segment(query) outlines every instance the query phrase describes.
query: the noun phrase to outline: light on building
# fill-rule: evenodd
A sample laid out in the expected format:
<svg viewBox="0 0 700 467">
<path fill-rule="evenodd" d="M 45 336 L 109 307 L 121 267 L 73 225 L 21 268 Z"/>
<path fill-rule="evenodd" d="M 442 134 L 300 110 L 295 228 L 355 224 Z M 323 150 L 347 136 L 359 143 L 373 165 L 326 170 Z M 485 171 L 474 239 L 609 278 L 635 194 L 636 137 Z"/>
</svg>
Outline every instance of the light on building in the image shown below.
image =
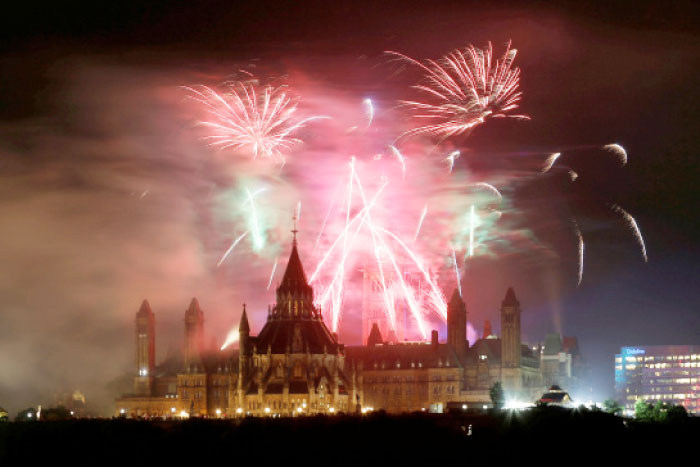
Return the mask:
<svg viewBox="0 0 700 467">
<path fill-rule="evenodd" d="M 236 413 L 239 414 L 243 413 L 243 409 L 239 407 L 239 408 L 236 409 Z"/>
<path fill-rule="evenodd" d="M 301 413 L 302 412 L 302 408 L 300 407 L 298 407 L 297 410 L 298 413 Z"/>
<path fill-rule="evenodd" d="M 462 407 L 463 410 L 466 410 L 468 406 L 466 405 L 468 404 L 463 404 Z"/>
<path fill-rule="evenodd" d="M 485 410 L 489 407 L 487 405 L 483 405 L 483 409 Z"/>
<path fill-rule="evenodd" d="M 222 412 L 220 408 L 219 410 L 217 407 L 216 412 L 217 416 L 220 416 Z"/>
<path fill-rule="evenodd" d="M 265 407 L 264 411 L 269 414 L 270 413 L 270 409 L 269 407 Z"/>
<path fill-rule="evenodd" d="M 74 411 L 70 411 L 70 415 L 73 416 L 74 415 Z"/>
<path fill-rule="evenodd" d="M 33 413 L 29 412 L 27 414 L 27 418 L 31 418 L 33 417 Z"/>
<path fill-rule="evenodd" d="M 335 408 L 334 407 L 330 407 L 329 410 L 330 413 L 334 413 L 335 412 Z"/>
<path fill-rule="evenodd" d="M 121 410 L 120 408 L 120 414 L 122 414 L 122 415 L 126 413 L 126 409 L 122 408 Z"/>
<path fill-rule="evenodd" d="M 183 418 L 188 418 L 189 415 L 188 414 L 186 411 L 182 410 L 180 413 L 180 417 Z"/>
<path fill-rule="evenodd" d="M 307 405 L 304 401 L 304 403 L 302 403 L 302 407 L 305 408 L 307 407 Z"/>
<path fill-rule="evenodd" d="M 174 407 L 171 408 L 171 413 L 175 413 L 176 412 L 176 408 Z"/>
</svg>

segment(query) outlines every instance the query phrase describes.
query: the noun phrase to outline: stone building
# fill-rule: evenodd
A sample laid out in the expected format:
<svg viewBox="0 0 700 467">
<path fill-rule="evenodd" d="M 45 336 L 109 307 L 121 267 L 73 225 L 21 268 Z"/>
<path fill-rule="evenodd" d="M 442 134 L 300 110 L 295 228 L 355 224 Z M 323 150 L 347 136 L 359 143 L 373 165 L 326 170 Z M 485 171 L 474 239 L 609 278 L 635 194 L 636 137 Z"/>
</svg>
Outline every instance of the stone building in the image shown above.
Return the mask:
<svg viewBox="0 0 700 467">
<path fill-rule="evenodd" d="M 501 337 L 494 335 L 489 322 L 484 337 L 470 345 L 466 338 L 467 310 L 461 295 L 455 290 L 447 306 L 447 342 L 439 343 L 437 331 L 433 331 L 431 342 L 397 343 L 394 335 L 385 341 L 378 325 L 374 323 L 367 337 L 367 345 L 345 347 L 325 325 L 320 310 L 313 305 L 313 291 L 306 278 L 298 252 L 295 238 L 285 273 L 276 293 L 276 304 L 268 308 L 266 323 L 257 335 L 252 335 L 244 304 L 239 329 L 239 349 L 222 350 L 204 347 L 204 313 L 195 298 L 185 312 L 184 350 L 182 356 L 170 355 L 158 366 L 155 362 L 155 318 L 148 302 L 144 300 L 136 317 L 136 372 L 133 392 L 116 400 L 117 413 L 126 416 L 168 417 L 201 416 L 289 416 L 320 413 L 355 412 L 365 409 L 382 409 L 390 412 L 443 411 L 452 404 L 481 407 L 490 404 L 489 390 L 495 382 L 502 382 L 508 398 L 532 402 L 543 392 L 545 384 L 540 354 L 521 342 L 520 304 L 512 288 L 508 289 L 501 305 Z"/>
<path fill-rule="evenodd" d="M 224 351 L 204 347 L 204 314 L 197 300 L 193 299 L 185 314 L 184 352 L 182 358 L 170 356 L 160 365 L 155 365 L 155 316 L 145 299 L 136 317 L 136 373 L 133 392 L 116 399 L 117 414 L 127 416 L 160 417 L 272 415 L 294 415 L 356 411 L 362 395 L 357 390 L 355 368 L 346 365 L 345 348 L 325 326 L 320 311 L 313 304 L 313 291 L 306 278 L 298 252 L 295 238 L 287 267 L 276 295 L 276 304 L 268 309 L 267 321 L 257 336 L 251 334 L 245 303 L 239 327 L 239 349 Z"/>
<path fill-rule="evenodd" d="M 470 346 L 466 338 L 467 309 L 459 293 L 455 290 L 448 304 L 447 319 L 447 342 L 439 343 L 437 331 L 433 331 L 431 343 L 400 343 L 382 342 L 378 326 L 371 330 L 367 346 L 347 347 L 347 358 L 358 367 L 358 384 L 362 393 L 365 406 L 390 412 L 425 411 L 442 412 L 452 405 L 479 407 L 490 404 L 489 389 L 495 382 L 501 381 L 508 397 L 532 401 L 543 391 L 539 358 L 529 347 L 520 343 L 520 306 L 511 287 L 507 292 L 501 308 L 503 335 L 500 339 L 488 331 L 489 335 Z"/>
</svg>

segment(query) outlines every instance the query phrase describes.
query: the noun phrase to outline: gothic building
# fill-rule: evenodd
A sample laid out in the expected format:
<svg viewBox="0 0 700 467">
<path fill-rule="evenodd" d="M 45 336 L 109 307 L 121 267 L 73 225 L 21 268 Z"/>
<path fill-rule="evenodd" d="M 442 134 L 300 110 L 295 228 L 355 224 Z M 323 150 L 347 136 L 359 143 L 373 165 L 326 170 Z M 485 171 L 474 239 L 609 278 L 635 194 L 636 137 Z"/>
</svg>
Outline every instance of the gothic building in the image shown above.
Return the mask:
<svg viewBox="0 0 700 467">
<path fill-rule="evenodd" d="M 134 379 L 134 392 L 116 399 L 117 413 L 124 416 L 173 417 L 192 416 L 294 415 L 356 411 L 362 395 L 357 390 L 355 369 L 346 363 L 345 348 L 327 328 L 322 319 L 320 310 L 313 305 L 313 291 L 306 278 L 298 252 L 295 239 L 284 276 L 276 294 L 276 304 L 268 310 L 267 321 L 257 336 L 251 334 L 245 303 L 239 327 L 239 349 L 227 351 L 203 347 L 204 313 L 194 298 L 185 313 L 184 349 L 182 357 L 170 356 L 160 365 L 155 365 L 155 318 L 148 302 L 144 301 L 136 317 L 136 360 L 137 374 Z"/>
<path fill-rule="evenodd" d="M 394 335 L 384 340 L 378 323 L 373 323 L 367 337 L 367 345 L 345 347 L 325 325 L 320 310 L 313 305 L 313 291 L 306 278 L 295 239 L 285 273 L 276 293 L 276 304 L 268 309 L 266 323 L 257 335 L 252 335 L 244 303 L 239 329 L 239 348 L 222 351 L 204 346 L 204 313 L 195 298 L 185 312 L 183 356 L 170 354 L 159 366 L 155 362 L 155 318 L 148 302 L 144 300 L 136 316 L 136 372 L 133 392 L 116 399 L 117 413 L 126 416 L 182 417 L 187 416 L 291 416 L 313 414 L 347 413 L 381 409 L 393 412 L 430 410 L 440 412 L 455 404 L 481 408 L 490 403 L 489 390 L 495 382 L 502 382 L 507 396 L 533 402 L 544 390 L 543 363 L 540 354 L 521 342 L 520 304 L 512 288 L 508 289 L 501 305 L 501 337 L 494 335 L 488 322 L 483 337 L 470 345 L 466 337 L 467 309 L 462 297 L 455 290 L 448 304 L 446 342 L 439 342 L 437 331 L 433 331 L 431 342 L 397 343 Z"/>
<path fill-rule="evenodd" d="M 439 343 L 437 331 L 433 331 L 430 343 L 399 343 L 383 342 L 377 325 L 371 330 L 367 346 L 347 347 L 347 358 L 355 363 L 358 369 L 358 384 L 366 406 L 375 409 L 383 409 L 389 412 L 424 411 L 442 412 L 452 406 L 481 408 L 490 405 L 489 388 L 499 380 L 510 397 L 532 401 L 542 393 L 543 388 L 538 355 L 520 341 L 520 306 L 511 287 L 507 292 L 501 308 L 502 337 L 498 338 L 490 332 L 470 347 L 466 337 L 467 313 L 465 304 L 459 293 L 455 290 L 448 304 L 447 319 L 447 342 Z"/>
</svg>

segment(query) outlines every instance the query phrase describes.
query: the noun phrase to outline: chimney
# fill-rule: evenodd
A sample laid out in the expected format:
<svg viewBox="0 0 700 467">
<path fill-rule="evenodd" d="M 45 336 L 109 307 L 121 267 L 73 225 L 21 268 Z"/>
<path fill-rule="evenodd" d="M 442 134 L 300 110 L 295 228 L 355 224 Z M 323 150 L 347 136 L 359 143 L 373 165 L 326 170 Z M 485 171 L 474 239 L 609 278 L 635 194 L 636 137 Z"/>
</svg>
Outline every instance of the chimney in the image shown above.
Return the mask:
<svg viewBox="0 0 700 467">
<path fill-rule="evenodd" d="M 431 335 L 431 344 L 434 349 L 437 349 L 438 345 L 438 331 L 436 330 L 432 330 Z"/>
</svg>

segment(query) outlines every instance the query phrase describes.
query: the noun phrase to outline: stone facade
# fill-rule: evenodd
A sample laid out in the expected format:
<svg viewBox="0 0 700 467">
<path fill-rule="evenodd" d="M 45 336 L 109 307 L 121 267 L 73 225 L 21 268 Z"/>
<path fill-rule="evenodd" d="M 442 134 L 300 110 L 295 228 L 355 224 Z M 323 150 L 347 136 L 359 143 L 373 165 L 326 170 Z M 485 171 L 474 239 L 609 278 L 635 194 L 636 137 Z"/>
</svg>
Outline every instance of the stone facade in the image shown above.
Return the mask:
<svg viewBox="0 0 700 467">
<path fill-rule="evenodd" d="M 116 399 L 117 414 L 126 416 L 163 417 L 204 416 L 214 417 L 259 416 L 293 416 L 313 414 L 354 413 L 363 410 L 386 410 L 390 412 L 443 411 L 451 405 L 479 407 L 490 404 L 489 389 L 495 382 L 501 381 L 508 397 L 533 402 L 544 390 L 541 355 L 520 342 L 520 305 L 511 287 L 501 305 L 502 336 L 486 335 L 470 346 L 466 338 L 467 310 L 461 296 L 455 291 L 448 305 L 447 320 L 447 343 L 438 342 L 437 331 L 433 331 L 431 342 L 395 343 L 392 335 L 385 343 L 375 322 L 366 345 L 345 347 L 325 325 L 320 312 L 313 304 L 313 291 L 306 279 L 295 240 L 286 270 L 276 294 L 276 304 L 268 309 L 267 321 L 258 334 L 252 336 L 244 304 L 239 329 L 239 349 L 221 350 L 203 348 L 204 314 L 195 298 L 185 312 L 184 358 L 170 356 L 157 367 L 154 361 L 155 343 L 154 316 L 146 300 L 136 316 L 137 373 L 133 393 Z"/>
</svg>

